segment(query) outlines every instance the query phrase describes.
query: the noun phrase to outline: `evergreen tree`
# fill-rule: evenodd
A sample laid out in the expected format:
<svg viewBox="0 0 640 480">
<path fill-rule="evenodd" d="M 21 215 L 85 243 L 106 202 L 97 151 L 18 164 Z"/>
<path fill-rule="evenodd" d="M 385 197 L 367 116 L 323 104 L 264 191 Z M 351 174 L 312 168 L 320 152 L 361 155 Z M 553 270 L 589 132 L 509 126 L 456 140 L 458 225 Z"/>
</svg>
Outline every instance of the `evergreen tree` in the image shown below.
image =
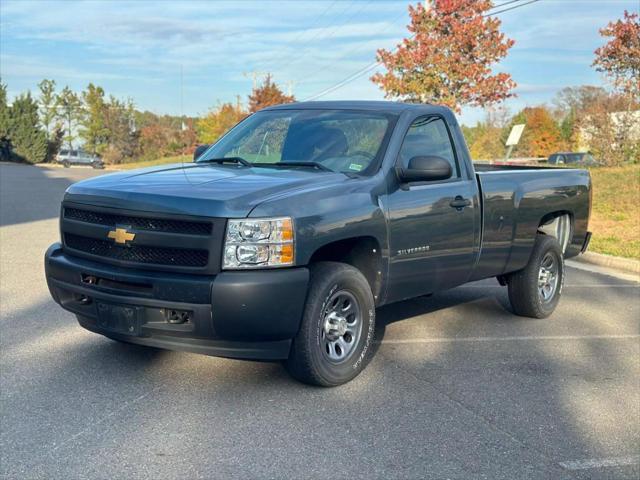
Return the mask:
<svg viewBox="0 0 640 480">
<path fill-rule="evenodd" d="M 104 99 L 105 93 L 103 89 L 90 83 L 87 88 L 82 94 L 82 98 L 84 105 L 84 114 L 80 120 L 80 124 L 82 128 L 79 133 L 80 137 L 85 141 L 85 149 L 90 152 L 96 154 L 102 154 L 107 147 L 110 134 L 110 131 L 105 122 L 105 117 L 107 106 Z"/>
<path fill-rule="evenodd" d="M 21 95 L 15 99 L 10 109 L 9 136 L 12 146 L 13 154 L 17 159 L 31 163 L 38 163 L 42 162 L 46 159 L 47 149 L 47 139 L 45 131 L 39 126 L 38 105 L 29 92 Z"/>
<path fill-rule="evenodd" d="M 55 92 L 56 81 L 48 79 L 43 79 L 38 85 L 40 92 L 39 100 L 40 106 L 40 119 L 42 124 L 45 129 L 48 139 L 51 139 L 54 134 L 55 134 L 58 103 L 58 98 Z"/>
<path fill-rule="evenodd" d="M 73 149 L 73 142 L 76 138 L 75 128 L 78 122 L 82 117 L 82 104 L 76 93 L 74 93 L 67 85 L 58 96 L 58 101 L 57 118 L 61 120 L 64 124 L 65 130 L 64 141 L 69 149 Z"/>
<path fill-rule="evenodd" d="M 10 113 L 7 101 L 7 91 L 6 86 L 0 82 L 0 160 L 7 161 L 11 159 L 11 144 L 9 134 L 10 124 L 9 126 Z"/>
</svg>

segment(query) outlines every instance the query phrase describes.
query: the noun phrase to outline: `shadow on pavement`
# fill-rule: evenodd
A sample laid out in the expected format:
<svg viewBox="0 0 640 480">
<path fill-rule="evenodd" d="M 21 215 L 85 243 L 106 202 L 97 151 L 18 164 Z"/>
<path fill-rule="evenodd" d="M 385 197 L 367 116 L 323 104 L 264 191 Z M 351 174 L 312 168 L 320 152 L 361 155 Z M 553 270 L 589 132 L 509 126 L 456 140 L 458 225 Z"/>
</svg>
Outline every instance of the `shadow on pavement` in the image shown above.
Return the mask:
<svg viewBox="0 0 640 480">
<path fill-rule="evenodd" d="M 20 164 L 0 163 L 0 203 L 2 207 L 0 211 L 0 226 L 24 223 L 58 217 L 60 212 L 60 203 L 67 187 L 80 180 L 94 176 L 104 174 L 104 172 L 83 168 L 75 168 L 65 169 L 53 167 L 44 167 Z"/>
</svg>

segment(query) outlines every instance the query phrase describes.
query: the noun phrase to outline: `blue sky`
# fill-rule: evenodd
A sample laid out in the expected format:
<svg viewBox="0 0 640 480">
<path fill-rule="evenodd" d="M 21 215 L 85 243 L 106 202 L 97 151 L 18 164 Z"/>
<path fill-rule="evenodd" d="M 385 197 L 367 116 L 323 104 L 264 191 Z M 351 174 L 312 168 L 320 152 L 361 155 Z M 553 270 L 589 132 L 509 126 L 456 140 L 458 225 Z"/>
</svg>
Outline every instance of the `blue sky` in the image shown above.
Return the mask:
<svg viewBox="0 0 640 480">
<path fill-rule="evenodd" d="M 46 77 L 80 92 L 90 81 L 103 86 L 107 92 L 121 98 L 132 98 L 138 108 L 163 113 L 197 115 L 204 113 L 218 102 L 235 100 L 237 94 L 244 101 L 253 84 L 249 72 L 272 72 L 276 81 L 287 90 L 289 81 L 297 98 L 304 99 L 328 88 L 373 62 L 377 47 L 392 48 L 405 36 L 408 18 L 406 1 L 360 0 L 286 1 L 134 1 L 62 1 L 0 0 L 0 77 L 8 86 L 10 97 L 25 90 L 35 91 L 37 83 Z M 525 106 L 549 102 L 561 87 L 585 84 L 603 85 L 604 79 L 590 67 L 594 49 L 604 42 L 597 31 L 609 21 L 621 17 L 624 10 L 639 11 L 640 0 L 542 0 L 498 15 L 503 21 L 502 30 L 517 42 L 499 68 L 510 73 L 518 84 L 517 97 L 506 102 L 506 107 L 513 113 Z M 321 98 L 326 99 L 383 99 L 383 93 L 368 80 L 373 71 Z M 461 120 L 470 125 L 485 115 L 481 109 L 464 109 Z M 180 74 L 183 70 L 182 102 Z M 497 5 L 507 0 L 494 0 Z"/>
</svg>

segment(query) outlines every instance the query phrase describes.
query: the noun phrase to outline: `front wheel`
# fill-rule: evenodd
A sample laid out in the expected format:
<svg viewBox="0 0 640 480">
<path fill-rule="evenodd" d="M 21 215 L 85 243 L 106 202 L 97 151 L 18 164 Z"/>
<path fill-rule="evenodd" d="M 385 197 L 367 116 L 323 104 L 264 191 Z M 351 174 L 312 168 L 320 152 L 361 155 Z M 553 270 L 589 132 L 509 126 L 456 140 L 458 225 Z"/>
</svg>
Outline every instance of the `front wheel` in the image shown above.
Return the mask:
<svg viewBox="0 0 640 480">
<path fill-rule="evenodd" d="M 525 268 L 510 275 L 507 280 L 509 299 L 514 311 L 517 315 L 535 318 L 545 318 L 552 314 L 560 300 L 564 279 L 564 264 L 562 250 L 559 243 L 554 237 L 543 235 L 538 235 L 529 262 Z"/>
<path fill-rule="evenodd" d="M 375 308 L 373 296 L 369 284 L 360 271 L 349 265 L 336 262 L 322 262 L 311 266 L 311 281 L 300 330 L 294 339 L 286 367 L 295 378 L 305 383 L 327 387 L 340 385 L 349 381 L 359 374 L 370 360 L 372 343 L 375 329 Z"/>
</svg>

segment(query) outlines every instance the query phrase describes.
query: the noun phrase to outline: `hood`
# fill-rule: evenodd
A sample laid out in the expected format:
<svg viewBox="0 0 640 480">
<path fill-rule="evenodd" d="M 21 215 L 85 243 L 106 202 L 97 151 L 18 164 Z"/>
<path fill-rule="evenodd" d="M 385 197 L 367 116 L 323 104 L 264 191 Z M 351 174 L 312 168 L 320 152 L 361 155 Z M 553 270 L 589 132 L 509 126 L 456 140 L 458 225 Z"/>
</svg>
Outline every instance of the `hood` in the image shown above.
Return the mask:
<svg viewBox="0 0 640 480">
<path fill-rule="evenodd" d="M 325 188 L 350 180 L 346 175 L 303 168 L 272 168 L 260 167 L 252 168 L 234 165 L 198 164 L 174 164 L 101 176 L 79 182 L 69 187 L 64 200 L 91 205 L 142 211 L 214 217 L 237 218 L 245 217 L 260 203 L 285 196 L 294 195 L 298 192 Z"/>
</svg>

